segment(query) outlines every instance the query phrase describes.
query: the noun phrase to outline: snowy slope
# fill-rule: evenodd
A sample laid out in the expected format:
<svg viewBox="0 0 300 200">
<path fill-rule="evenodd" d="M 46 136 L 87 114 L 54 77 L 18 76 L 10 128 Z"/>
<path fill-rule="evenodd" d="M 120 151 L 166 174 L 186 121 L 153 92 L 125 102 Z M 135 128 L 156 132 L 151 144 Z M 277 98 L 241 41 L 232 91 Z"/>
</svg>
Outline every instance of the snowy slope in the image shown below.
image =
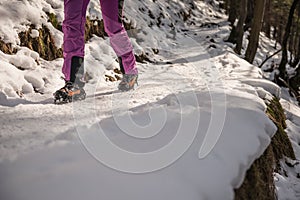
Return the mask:
<svg viewBox="0 0 300 200">
<path fill-rule="evenodd" d="M 280 173 L 275 173 L 275 183 L 279 199 L 285 200 L 290 199 L 300 199 L 300 185 L 299 181 L 300 169 L 300 144 L 300 110 L 298 106 L 296 101 L 289 96 L 288 91 L 284 90 L 282 96 L 281 103 L 286 113 L 287 121 L 286 119 L 287 127 L 286 131 L 290 139 L 296 156 L 296 160 L 286 159 L 281 160 L 281 165 L 282 169 Z"/>
<path fill-rule="evenodd" d="M 137 54 L 146 53 L 156 62 L 150 63 L 138 64 L 140 85 L 132 92 L 120 93 L 116 91 L 117 82 L 105 82 L 105 74 L 113 75 L 112 70 L 118 65 L 115 61 L 115 56 L 106 38 L 93 37 L 86 45 L 86 63 L 87 71 L 92 78 L 86 86 L 88 97 L 85 101 L 58 106 L 52 104 L 52 92 L 64 83 L 59 78 L 62 58 L 50 62 L 42 59 L 34 52 L 19 46 L 17 33 L 27 28 L 32 22 L 38 26 L 46 23 L 54 33 L 57 46 L 61 45 L 62 33 L 56 31 L 47 20 L 46 12 L 54 12 L 62 21 L 63 3 L 58 0 L 41 0 L 37 1 L 23 0 L 22 1 L 0 1 L 0 12 L 5 14 L 6 18 L 1 17 L 0 36 L 4 41 L 13 43 L 19 51 L 16 55 L 7 55 L 0 52 L 0 122 L 1 126 L 0 135 L 0 191 L 1 199 L 13 200 L 88 199 L 233 199 L 233 189 L 239 187 L 243 180 L 246 171 L 255 159 L 262 154 L 276 130 L 275 126 L 265 114 L 265 102 L 274 95 L 280 97 L 281 90 L 273 83 L 264 79 L 261 70 L 241 59 L 232 52 L 230 45 L 222 42 L 229 30 L 225 17 L 211 6 L 201 1 L 193 4 L 189 0 L 181 1 L 174 0 L 164 1 L 125 1 L 125 15 L 135 28 L 132 32 L 132 40 Z M 89 6 L 88 15 L 92 18 L 102 18 L 97 0 L 92 0 Z M 184 23 L 184 18 L 190 8 L 194 11 Z M 160 54 L 154 55 L 152 49 L 158 49 Z M 295 133 L 296 129 L 291 129 L 290 134 Z M 159 25 L 156 19 L 161 16 Z M 25 70 L 18 69 L 21 65 Z M 12 8 L 12 2 L 17 6 Z M 18 97 L 21 92 L 23 98 Z M 284 189 L 286 185 L 278 187 Z"/>
<path fill-rule="evenodd" d="M 222 114 L 224 107 L 219 105 L 224 93 L 213 91 L 189 92 L 169 96 L 154 104 L 142 106 L 131 111 L 131 116 L 136 124 L 129 124 L 127 116 L 123 115 L 116 120 L 112 117 L 104 119 L 90 127 L 76 127 L 82 142 L 49 149 L 24 156 L 12 163 L 6 163 L 2 165 L 2 177 L 7 181 L 4 187 L 12 189 L 8 191 L 18 191 L 13 195 L 17 199 L 96 199 L 100 197 L 104 199 L 188 199 L 192 200 L 201 199 L 233 199 L 233 188 L 240 185 L 245 171 L 254 159 L 258 157 L 270 142 L 270 138 L 276 129 L 264 113 L 264 104 L 257 96 L 236 91 L 226 91 L 226 119 L 219 119 Z M 205 144 L 212 140 L 218 126 L 222 126 L 222 134 L 212 151 L 206 156 Z M 135 154 L 120 151 L 107 143 L 100 130 L 115 144 L 127 151 L 139 153 Z M 6 199 L 11 199 L 12 193 L 3 191 L 2 193 Z M 123 133 L 131 129 L 130 125 L 138 126 L 126 133 L 132 135 L 140 139 L 130 137 Z M 153 134 L 160 127 L 159 135 L 149 138 L 149 134 Z M 152 123 L 148 124 L 149 105 Z M 86 150 L 103 164 L 96 162 Z M 212 100 L 212 96 L 218 105 L 213 105 Z M 165 121 L 162 128 L 159 120 Z M 122 123 L 128 124 L 123 128 Z M 211 112 L 213 106 L 215 114 Z M 86 151 L 81 147 L 85 145 Z M 225 120 L 223 125 L 221 120 Z M 47 181 L 43 178 L 47 176 Z M 170 144 L 166 145 L 171 140 Z"/>
</svg>

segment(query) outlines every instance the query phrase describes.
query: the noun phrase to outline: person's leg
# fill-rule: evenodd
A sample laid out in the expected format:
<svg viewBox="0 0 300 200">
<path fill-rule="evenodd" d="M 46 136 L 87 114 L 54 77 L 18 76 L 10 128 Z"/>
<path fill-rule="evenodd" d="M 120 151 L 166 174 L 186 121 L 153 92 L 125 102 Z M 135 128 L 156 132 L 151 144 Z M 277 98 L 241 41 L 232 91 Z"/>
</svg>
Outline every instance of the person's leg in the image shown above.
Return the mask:
<svg viewBox="0 0 300 200">
<path fill-rule="evenodd" d="M 64 16 L 63 27 L 64 39 L 63 50 L 64 62 L 62 70 L 66 81 L 75 81 L 75 76 L 78 70 L 84 71 L 78 67 L 78 63 L 83 63 L 85 39 L 84 38 L 85 27 L 86 17 L 86 11 L 89 1 L 90 0 L 64 0 Z M 72 63 L 73 65 L 71 69 Z"/>
<path fill-rule="evenodd" d="M 138 71 L 136 67 L 136 62 L 134 54 L 132 45 L 125 29 L 122 23 L 122 15 L 124 0 L 100 0 L 101 7 L 105 30 L 109 37 L 111 45 L 118 57 L 119 57 L 120 65 L 122 72 L 126 74 L 138 74 Z"/>
<path fill-rule="evenodd" d="M 66 103 L 70 102 L 74 100 L 82 100 L 86 98 L 86 94 L 83 88 L 85 83 L 82 81 L 84 70 L 83 60 L 84 58 L 84 47 L 85 43 L 84 36 L 85 31 L 86 11 L 89 0 L 64 0 L 64 10 L 65 18 L 63 22 L 64 42 L 63 46 L 63 50 L 64 62 L 62 70 L 66 82 L 65 86 L 58 90 L 54 94 L 54 103 Z"/>
</svg>

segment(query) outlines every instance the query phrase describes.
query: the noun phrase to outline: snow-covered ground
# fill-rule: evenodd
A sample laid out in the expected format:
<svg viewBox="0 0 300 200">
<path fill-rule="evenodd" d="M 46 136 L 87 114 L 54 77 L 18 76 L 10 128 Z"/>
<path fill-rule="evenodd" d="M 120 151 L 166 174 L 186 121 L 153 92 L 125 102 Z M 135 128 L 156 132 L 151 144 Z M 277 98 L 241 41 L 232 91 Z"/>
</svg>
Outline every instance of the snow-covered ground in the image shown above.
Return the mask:
<svg viewBox="0 0 300 200">
<path fill-rule="evenodd" d="M 300 176 L 300 121 L 300 109 L 294 101 L 289 95 L 287 91 L 283 90 L 281 102 L 282 105 L 285 110 L 287 119 L 286 121 L 287 125 L 286 131 L 291 141 L 295 154 L 297 160 L 284 159 L 281 163 L 282 169 L 280 174 L 278 173 L 275 174 L 275 183 L 278 193 L 278 199 L 300 199 L 300 186 L 299 182 Z"/>
<path fill-rule="evenodd" d="M 62 21 L 63 11 L 62 0 L 43 0 L 35 1 L 24 0 L 20 1 L 1 1 L 0 6 L 1 20 L 0 36 L 4 41 L 12 43 L 18 50 L 17 55 L 7 55 L 0 52 L 0 161 L 0 191 L 1 199 L 13 200 L 82 199 L 222 199 L 233 199 L 233 189 L 238 187 L 242 182 L 246 171 L 255 159 L 262 154 L 276 130 L 275 126 L 265 114 L 266 102 L 273 95 L 280 97 L 281 89 L 271 82 L 264 79 L 261 70 L 235 55 L 228 44 L 223 41 L 230 31 L 225 15 L 215 10 L 212 6 L 200 1 L 192 5 L 190 0 L 180 1 L 139 1 L 131 0 L 125 1 L 125 15 L 135 27 L 132 40 L 137 54 L 146 53 L 156 62 L 139 64 L 139 85 L 134 91 L 123 93 L 116 92 L 117 82 L 107 82 L 104 75 L 114 75 L 113 71 L 118 65 L 112 50 L 107 39 L 93 37 L 86 45 L 86 53 L 85 64 L 91 79 L 86 86 L 88 98 L 84 101 L 63 105 L 53 105 L 52 93 L 64 83 L 60 80 L 62 59 L 58 59 L 50 62 L 42 59 L 34 52 L 19 45 L 17 33 L 27 28 L 30 23 L 36 24 L 37 28 L 43 23 L 50 27 L 59 47 L 62 42 L 62 33 L 54 30 L 51 24 L 47 22 L 46 12 L 54 12 Z M 298 158 L 300 154 L 299 147 L 299 109 L 283 90 L 282 102 L 287 113 L 288 131 Z M 297 180 L 297 169 L 289 170 L 289 179 L 276 173 L 275 178 L 279 180 L 276 184 L 280 199 L 298 199 L 296 191 L 300 184 Z M 98 1 L 92 0 L 89 6 L 89 16 L 93 18 L 101 17 Z M 191 18 L 183 22 L 181 13 L 190 9 L 194 10 Z M 156 21 L 149 16 L 149 12 L 156 18 L 161 16 L 159 27 L 155 25 Z M 289 189 L 294 192 L 294 197 L 285 194 Z M 266 46 L 261 51 L 269 51 L 272 47 Z M 158 49 L 159 53 L 155 56 L 152 49 Z"/>
</svg>

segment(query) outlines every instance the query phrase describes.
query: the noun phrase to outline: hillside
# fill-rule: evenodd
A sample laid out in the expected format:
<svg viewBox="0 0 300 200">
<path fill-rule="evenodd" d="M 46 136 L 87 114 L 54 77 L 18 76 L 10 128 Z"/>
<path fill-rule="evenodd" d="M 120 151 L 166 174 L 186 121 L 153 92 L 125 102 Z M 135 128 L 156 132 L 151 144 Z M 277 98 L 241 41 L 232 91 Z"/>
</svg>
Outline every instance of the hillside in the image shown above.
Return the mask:
<svg viewBox="0 0 300 200">
<path fill-rule="evenodd" d="M 98 1 L 91 0 L 87 13 L 85 65 L 87 83 L 85 87 L 88 95 L 87 100 L 61 105 L 54 105 L 52 93 L 64 84 L 61 79 L 62 53 L 62 38 L 61 25 L 63 18 L 63 2 L 59 0 L 13 0 L 0 2 L 0 71 L 0 172 L 1 176 L 0 187 L 1 199 L 11 200 L 84 199 L 202 199 L 274 199 L 276 194 L 279 199 L 299 199 L 300 183 L 299 177 L 300 139 L 300 108 L 285 88 L 281 88 L 265 78 L 271 78 L 273 74 L 264 72 L 235 54 L 230 43 L 224 42 L 230 32 L 227 16 L 220 10 L 218 1 L 169 0 L 165 1 L 147 0 L 141 1 L 125 0 L 124 22 L 134 47 L 139 69 L 139 84 L 135 90 L 125 93 L 116 90 L 120 76 L 116 57 L 103 30 L 103 24 Z M 261 34 L 260 47 L 255 62 L 260 64 L 267 52 L 275 52 L 271 41 Z"/>
</svg>

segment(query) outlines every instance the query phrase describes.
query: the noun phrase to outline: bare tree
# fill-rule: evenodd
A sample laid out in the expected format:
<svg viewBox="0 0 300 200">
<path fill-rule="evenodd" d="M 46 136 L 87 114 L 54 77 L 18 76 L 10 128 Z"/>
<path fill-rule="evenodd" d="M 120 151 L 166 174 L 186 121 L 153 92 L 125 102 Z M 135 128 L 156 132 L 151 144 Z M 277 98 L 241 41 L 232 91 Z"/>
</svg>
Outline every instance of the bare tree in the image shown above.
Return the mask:
<svg viewBox="0 0 300 200">
<path fill-rule="evenodd" d="M 235 4 L 229 6 L 232 6 L 230 7 L 240 5 L 239 9 L 235 8 L 235 12 L 237 13 L 238 17 L 238 22 L 236 26 L 233 23 L 231 32 L 227 41 L 232 43 L 235 44 L 239 43 L 238 45 L 239 47 L 237 48 L 241 49 L 242 37 L 243 39 L 244 31 L 244 24 L 247 14 L 247 0 L 242 0 L 238 5 L 236 1 Z M 236 51 L 240 54 L 240 50 Z M 231 0 L 233 4 L 233 2 L 236 0 Z M 229 19 L 230 21 L 230 16 Z"/>
<path fill-rule="evenodd" d="M 248 62 L 253 63 L 254 58 L 257 51 L 259 40 L 259 35 L 262 28 L 264 12 L 265 8 L 265 4 L 266 0 L 255 0 L 254 16 L 253 21 L 251 26 L 251 30 L 248 47 L 247 48 L 245 58 Z"/>
<path fill-rule="evenodd" d="M 288 61 L 287 53 L 288 49 L 288 47 L 287 47 L 290 34 L 291 34 L 291 28 L 293 21 L 294 14 L 296 7 L 300 0 L 294 0 L 291 6 L 289 13 L 288 20 L 286 25 L 285 32 L 283 37 L 282 46 L 282 57 L 281 61 L 279 65 L 279 77 L 283 78 L 285 81 L 288 77 L 286 75 L 286 65 Z"/>
<path fill-rule="evenodd" d="M 238 0 L 229 0 L 229 16 L 228 20 L 231 24 L 233 26 L 235 21 L 238 17 Z"/>
<path fill-rule="evenodd" d="M 241 54 L 242 45 L 243 41 L 244 31 L 244 24 L 246 19 L 247 13 L 247 0 L 241 0 L 240 4 L 240 8 L 239 11 L 240 15 L 238 23 L 236 29 L 236 45 L 235 52 L 239 54 Z"/>
<path fill-rule="evenodd" d="M 263 30 L 266 34 L 267 37 L 270 38 L 271 38 L 271 25 L 272 13 L 273 15 L 272 10 L 272 1 L 270 0 L 266 0 L 266 8 L 268 9 L 265 9 L 264 17 Z"/>
</svg>

